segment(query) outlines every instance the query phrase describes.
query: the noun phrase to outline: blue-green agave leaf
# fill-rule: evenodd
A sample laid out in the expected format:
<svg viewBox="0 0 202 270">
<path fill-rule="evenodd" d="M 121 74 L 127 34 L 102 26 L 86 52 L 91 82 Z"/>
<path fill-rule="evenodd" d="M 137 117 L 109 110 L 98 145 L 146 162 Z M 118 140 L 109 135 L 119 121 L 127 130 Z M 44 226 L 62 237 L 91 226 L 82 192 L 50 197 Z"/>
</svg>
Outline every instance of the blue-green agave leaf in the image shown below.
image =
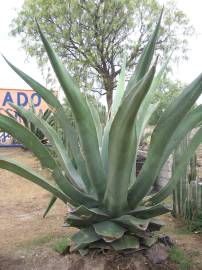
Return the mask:
<svg viewBox="0 0 202 270">
<path fill-rule="evenodd" d="M 118 251 L 128 249 L 126 250 L 131 249 L 139 249 L 140 245 L 139 240 L 138 238 L 132 235 L 124 235 L 122 238 L 115 241 L 111 243 L 111 247 L 112 246 L 114 250 Z"/>
<path fill-rule="evenodd" d="M 141 171 L 134 184 L 130 190 L 128 198 L 129 203 L 131 208 L 135 208 L 140 202 L 148 192 L 158 176 L 159 170 L 162 166 L 161 162 L 161 158 L 164 153 L 172 135 L 173 135 L 175 131 L 200 95 L 202 91 L 202 73 L 184 90 L 166 110 L 163 114 L 158 123 L 152 135 L 151 140 L 150 146 L 147 158 Z M 144 185 L 141 184 L 144 180 Z"/>
<path fill-rule="evenodd" d="M 102 221 L 104 222 L 100 222 L 93 225 L 95 232 L 100 236 L 107 242 L 111 242 L 120 238 L 123 236 L 126 230 L 126 229 L 115 223 L 111 221 Z"/>
<path fill-rule="evenodd" d="M 101 237 L 97 235 L 93 228 L 94 227 L 87 227 L 89 228 L 82 229 L 75 233 L 71 238 L 72 245 L 71 246 L 70 251 L 74 251 L 76 250 L 85 248 L 88 244 L 92 243 L 101 239 Z"/>
<path fill-rule="evenodd" d="M 57 197 L 53 195 L 51 198 L 49 203 L 43 215 L 43 218 L 45 218 L 51 209 L 54 205 L 57 199 Z"/>
<path fill-rule="evenodd" d="M 114 93 L 111 111 L 109 113 L 108 120 L 104 129 L 104 131 L 102 141 L 101 155 L 103 163 L 105 173 L 107 176 L 108 170 L 108 152 L 109 136 L 109 132 L 111 127 L 112 121 L 117 111 L 120 106 L 125 90 L 125 70 L 126 60 L 124 56 L 124 60 L 122 64 L 121 72 L 120 72 L 118 81 L 115 93 Z"/>
<path fill-rule="evenodd" d="M 187 147 L 185 149 L 178 164 L 176 166 L 173 174 L 171 178 L 168 182 L 159 192 L 155 194 L 150 198 L 149 197 L 148 203 L 152 204 L 156 204 L 162 201 L 167 197 L 168 197 L 173 190 L 177 183 L 177 182 L 180 178 L 181 174 L 182 174 L 184 169 L 187 165 L 190 160 L 193 156 L 197 148 L 202 141 L 202 128 L 200 128 L 191 140 Z"/>
<path fill-rule="evenodd" d="M 138 85 L 136 89 L 136 85 L 133 91 L 126 97 L 119 108 L 117 113 L 114 119 L 110 130 L 109 139 L 109 168 L 108 179 L 104 202 L 109 212 L 114 216 L 118 216 L 127 206 L 127 200 L 128 188 L 132 169 L 134 160 L 134 156 L 131 150 L 136 148 L 136 143 L 137 143 L 135 130 L 133 129 L 136 116 L 140 105 L 150 87 L 155 71 L 155 67 L 154 65 Z"/>
<path fill-rule="evenodd" d="M 7 158 L 0 156 L 0 168 L 3 169 L 7 170 L 16 174 L 38 185 L 49 192 L 53 194 L 54 194 L 54 196 L 60 199 L 65 203 L 69 202 L 73 204 L 75 203 L 65 194 L 62 191 L 48 183 L 48 181 L 40 175 L 32 170 L 32 168 L 25 166 L 21 163 L 8 158 Z"/>
<path fill-rule="evenodd" d="M 73 81 L 70 75 L 65 68 L 53 49 L 51 47 L 38 25 L 38 29 L 45 48 L 52 66 L 57 77 L 62 87 L 71 107 L 77 126 L 78 131 L 83 154 L 85 158 L 88 173 L 91 183 L 95 190 L 99 198 L 102 199 L 104 194 L 106 180 L 103 169 L 102 162 L 99 150 L 99 146 L 95 124 L 85 98 L 82 94 L 79 89 Z"/>
</svg>

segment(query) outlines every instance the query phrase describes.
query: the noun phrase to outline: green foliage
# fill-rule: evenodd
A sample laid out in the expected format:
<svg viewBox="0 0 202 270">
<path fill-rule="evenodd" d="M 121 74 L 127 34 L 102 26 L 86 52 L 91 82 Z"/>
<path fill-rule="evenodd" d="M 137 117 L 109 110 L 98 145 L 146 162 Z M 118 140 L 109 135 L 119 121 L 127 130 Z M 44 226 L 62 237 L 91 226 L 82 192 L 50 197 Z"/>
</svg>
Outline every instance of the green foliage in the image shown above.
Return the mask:
<svg viewBox="0 0 202 270">
<path fill-rule="evenodd" d="M 74 78 L 84 90 L 89 89 L 102 95 L 106 93 L 108 107 L 110 108 L 112 100 L 112 96 L 116 83 L 116 78 L 121 69 L 120 64 L 122 61 L 124 48 L 127 55 L 126 68 L 131 72 L 137 63 L 141 53 L 146 45 L 153 30 L 153 26 L 156 18 L 160 12 L 161 8 L 157 0 L 146 0 L 142 1 L 136 0 L 90 0 L 86 1 L 74 0 L 69 1 L 63 0 L 25 0 L 21 10 L 13 21 L 11 27 L 11 34 L 15 36 L 20 36 L 22 46 L 30 56 L 36 57 L 39 65 L 43 70 L 47 63 L 48 59 L 39 37 L 35 22 L 35 17 L 37 19 L 58 55 L 71 72 Z M 170 52 L 175 50 L 175 59 L 186 56 L 188 37 L 193 34 L 193 28 L 189 25 L 189 21 L 185 14 L 177 8 L 175 2 L 171 1 L 166 5 L 160 31 L 161 36 L 157 43 L 156 49 L 158 54 L 165 60 Z M 52 77 L 48 76 L 47 81 Z"/>
<path fill-rule="evenodd" d="M 156 92 L 153 98 L 153 101 L 151 102 L 155 103 L 158 102 L 158 106 L 154 113 L 153 114 L 149 122 L 150 125 L 156 125 L 162 114 L 173 100 L 178 96 L 184 87 L 180 82 L 174 82 L 166 78 L 162 81 L 160 88 Z"/>
<path fill-rule="evenodd" d="M 35 134 L 43 144 L 47 144 L 48 142 L 47 138 L 45 136 L 42 131 L 35 127 L 32 122 L 27 121 L 27 119 L 23 117 L 24 116 L 19 113 L 21 112 L 18 112 L 18 118 L 19 116 L 21 120 L 26 128 L 27 128 Z M 50 126 L 54 126 L 55 123 L 53 115 L 51 111 L 52 110 L 47 109 L 44 113 L 40 111 L 38 114 L 37 113 L 35 109 L 33 104 L 31 104 L 30 109 L 32 112 L 36 114 L 40 118 L 47 122 Z M 6 114 L 12 118 L 15 119 L 14 115 L 9 111 L 5 110 Z M 11 105 L 12 107 L 12 104 Z"/>
<path fill-rule="evenodd" d="M 23 241 L 20 245 L 20 247 L 26 250 L 32 249 L 36 247 L 44 245 L 52 241 L 53 237 L 51 234 L 46 234 L 48 235 L 42 235 L 38 237 L 31 240 L 25 241 Z"/>
<path fill-rule="evenodd" d="M 56 241 L 53 246 L 53 249 L 60 254 L 65 254 L 63 253 L 67 252 L 67 250 L 70 244 L 70 239 L 65 237 L 66 238 L 61 238 Z"/>
<path fill-rule="evenodd" d="M 188 221 L 188 226 L 189 230 L 191 230 L 193 232 L 201 234 L 202 232 L 202 212 L 199 212 L 193 216 L 191 220 Z"/>
<path fill-rule="evenodd" d="M 149 119 L 153 110 L 150 106 L 154 92 L 159 86 L 165 67 L 155 76 L 157 61 L 152 64 L 152 58 L 155 50 L 162 14 L 161 12 L 157 25 L 141 55 L 135 72 L 129 81 L 125 90 L 125 64 L 123 63 L 112 105 L 112 110 L 109 112 L 104 130 L 96 108 L 85 96 L 74 81 L 49 43 L 38 25 L 38 30 L 51 64 L 70 106 L 74 125 L 72 123 L 64 108 L 59 101 L 51 92 L 6 60 L 9 66 L 43 98 L 49 105 L 59 126 L 63 133 L 64 141 L 53 127 L 30 111 L 13 104 L 12 107 L 26 119 L 43 132 L 52 145 L 51 151 L 28 129 L 7 116 L 0 115 L 0 128 L 13 135 L 26 146 L 30 148 L 45 168 L 49 168 L 55 181 L 54 185 L 50 184 L 48 180 L 24 165 L 4 157 L 0 157 L 0 167 L 15 173 L 44 188 L 53 195 L 48 210 L 52 207 L 56 198 L 60 199 L 69 207 L 65 222 L 65 226 L 77 227 L 79 230 L 71 236 L 71 244 L 70 251 L 79 251 L 86 254 L 88 248 L 111 248 L 117 250 L 132 249 L 138 249 L 140 245 L 147 245 L 152 242 L 153 232 L 159 230 L 165 223 L 155 218 L 172 210 L 162 202 L 171 194 L 182 172 L 202 140 L 202 128 L 200 128 L 184 150 L 182 158 L 176 167 L 173 176 L 164 188 L 152 196 L 148 195 L 164 163 L 182 139 L 201 119 L 202 113 L 199 106 L 193 113 L 189 112 L 202 91 L 202 74 L 197 77 L 168 107 L 161 117 L 151 136 L 151 143 L 147 158 L 141 171 L 136 178 L 135 169 L 137 152 L 145 126 Z"/>
<path fill-rule="evenodd" d="M 192 263 L 191 259 L 188 259 L 186 254 L 184 254 L 184 252 L 182 250 L 175 246 L 173 246 L 169 251 L 169 256 L 170 260 L 178 264 L 179 266 L 179 270 L 191 270 L 193 265 L 193 261 Z"/>
<path fill-rule="evenodd" d="M 43 144 L 47 144 L 48 142 L 47 138 L 45 136 L 41 130 L 36 127 L 35 127 L 33 123 L 28 121 L 23 116 L 18 113 L 19 115 L 22 119 L 25 126 L 26 127 L 32 131 L 39 139 Z M 52 113 L 51 110 L 47 109 L 44 113 L 39 112 L 38 115 L 39 118 L 47 122 L 50 126 L 54 126 L 54 118 Z M 34 107 L 32 107 L 32 112 L 36 114 Z"/>
</svg>

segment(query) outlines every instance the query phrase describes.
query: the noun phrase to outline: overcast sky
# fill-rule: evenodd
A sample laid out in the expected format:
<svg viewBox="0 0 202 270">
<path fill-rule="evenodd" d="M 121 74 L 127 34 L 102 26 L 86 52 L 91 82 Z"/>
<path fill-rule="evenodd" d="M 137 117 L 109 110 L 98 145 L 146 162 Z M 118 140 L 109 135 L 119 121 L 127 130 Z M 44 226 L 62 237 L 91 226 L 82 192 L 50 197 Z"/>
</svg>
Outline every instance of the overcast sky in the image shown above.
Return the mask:
<svg viewBox="0 0 202 270">
<path fill-rule="evenodd" d="M 16 9 L 19 10 L 24 0 L 8 0 L 6 1 L 2 1 L 1 5 L 0 14 L 0 52 L 4 54 L 13 63 L 20 68 L 25 71 L 33 77 L 43 83 L 44 81 L 40 73 L 34 60 L 26 62 L 26 55 L 24 51 L 20 48 L 20 44 L 16 38 L 10 37 L 8 35 L 9 29 L 9 25 L 13 17 L 15 17 Z M 198 35 L 190 39 L 189 46 L 189 60 L 181 65 L 175 68 L 176 71 L 175 74 L 176 79 L 180 80 L 187 83 L 194 79 L 202 70 L 202 12 L 201 14 L 202 6 L 202 0 L 176 0 L 179 8 L 185 12 L 190 19 L 191 24 L 194 26 Z M 0 88 L 29 88 L 7 65 L 1 57 L 0 62 Z M 160 0 L 161 3 L 165 3 L 167 0 Z"/>
</svg>

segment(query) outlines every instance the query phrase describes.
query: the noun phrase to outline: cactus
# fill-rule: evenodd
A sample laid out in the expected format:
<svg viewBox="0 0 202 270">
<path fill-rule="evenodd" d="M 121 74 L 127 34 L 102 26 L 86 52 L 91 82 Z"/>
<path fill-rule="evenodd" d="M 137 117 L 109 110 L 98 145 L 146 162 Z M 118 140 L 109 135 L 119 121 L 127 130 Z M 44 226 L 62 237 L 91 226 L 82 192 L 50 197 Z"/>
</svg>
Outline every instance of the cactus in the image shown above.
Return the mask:
<svg viewBox="0 0 202 270">
<path fill-rule="evenodd" d="M 198 181 L 197 174 L 197 157 L 195 152 L 190 161 L 188 165 L 184 167 L 184 170 L 179 178 L 178 182 L 173 192 L 173 216 L 180 216 L 188 220 L 191 220 L 201 213 L 202 209 L 201 198 L 201 186 Z M 190 139 L 190 134 L 183 139 L 183 140 L 178 147 L 174 152 L 173 157 L 173 172 L 183 154 L 184 150 L 187 146 Z"/>
</svg>

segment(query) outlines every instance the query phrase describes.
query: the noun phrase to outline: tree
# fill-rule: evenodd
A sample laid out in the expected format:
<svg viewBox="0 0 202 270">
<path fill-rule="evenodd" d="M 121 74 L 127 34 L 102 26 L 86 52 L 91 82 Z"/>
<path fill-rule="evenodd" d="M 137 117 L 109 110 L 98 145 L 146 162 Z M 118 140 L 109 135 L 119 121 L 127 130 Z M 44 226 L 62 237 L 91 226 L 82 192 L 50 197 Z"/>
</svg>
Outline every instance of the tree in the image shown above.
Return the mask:
<svg viewBox="0 0 202 270">
<path fill-rule="evenodd" d="M 181 82 L 177 81 L 172 81 L 171 79 L 165 78 L 160 88 L 154 95 L 152 103 L 160 102 L 157 108 L 151 117 L 150 121 L 150 125 L 156 125 L 161 116 L 171 102 L 180 94 L 182 90 L 185 86 Z"/>
<path fill-rule="evenodd" d="M 106 95 L 107 104 L 109 109 L 112 102 L 113 91 L 115 87 L 117 75 L 119 74 L 124 50 L 127 56 L 127 69 L 129 73 L 134 67 L 154 27 L 160 13 L 161 7 L 157 0 L 82 0 L 25 0 L 21 10 L 13 21 L 11 27 L 11 34 L 15 36 L 20 36 L 21 42 L 28 55 L 36 57 L 39 65 L 43 70 L 47 63 L 47 58 L 45 54 L 36 29 L 35 17 L 36 18 L 47 37 L 68 69 L 80 85 L 82 89 L 91 89 L 101 95 Z M 165 9 L 160 31 L 160 37 L 157 43 L 156 49 L 158 54 L 163 58 L 167 56 L 172 50 L 175 50 L 177 57 L 184 56 L 187 49 L 187 37 L 193 33 L 193 28 L 189 25 L 189 21 L 185 14 L 177 8 L 174 2 L 169 2 Z"/>
</svg>

